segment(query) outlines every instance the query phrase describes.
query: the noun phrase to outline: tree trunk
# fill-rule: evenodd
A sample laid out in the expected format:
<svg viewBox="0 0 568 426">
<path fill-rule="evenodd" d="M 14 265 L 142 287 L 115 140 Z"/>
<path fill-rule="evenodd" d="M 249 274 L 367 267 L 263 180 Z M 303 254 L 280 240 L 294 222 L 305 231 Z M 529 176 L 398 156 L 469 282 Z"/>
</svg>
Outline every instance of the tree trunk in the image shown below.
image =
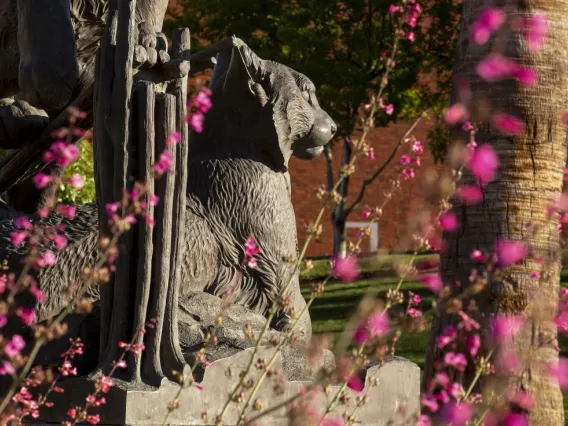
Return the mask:
<svg viewBox="0 0 568 426">
<path fill-rule="evenodd" d="M 346 247 L 346 227 L 345 225 L 347 217 L 345 204 L 349 189 L 349 176 L 345 176 L 337 188 L 337 192 L 342 196 L 340 203 L 334 206 L 331 216 L 333 228 L 334 242 L 334 254 L 345 256 L 347 248 Z M 347 136 L 343 138 L 343 148 L 342 159 L 340 165 L 340 171 L 338 175 L 341 177 L 342 175 L 341 171 L 344 165 L 350 163 L 352 154 L 351 137 Z"/>
<path fill-rule="evenodd" d="M 498 280 L 491 281 L 475 299 L 478 310 L 476 317 L 484 328 L 492 315 L 498 313 L 527 315 L 528 323 L 514 339 L 514 345 L 521 358 L 530 357 L 531 361 L 510 382 L 513 388 L 532 392 L 538 405 L 530 412 L 530 425 L 564 425 L 562 397 L 558 384 L 538 371 L 538 364 L 556 362 L 559 354 L 555 349 L 557 331 L 553 321 L 557 307 L 561 266 L 561 256 L 557 223 L 547 218 L 545 211 L 551 199 L 561 194 L 567 149 L 566 130 L 562 122 L 562 114 L 568 107 L 568 55 L 568 28 L 565 24 L 568 11 L 568 0 L 525 1 L 517 12 L 510 14 L 508 18 L 526 16 L 537 7 L 544 11 L 549 21 L 549 35 L 545 40 L 544 49 L 538 52 L 530 52 L 519 34 L 509 33 L 501 45 L 503 54 L 537 71 L 540 78 L 535 86 L 526 88 L 511 80 L 491 84 L 483 81 L 476 75 L 476 64 L 490 52 L 492 42 L 480 47 L 470 43 L 470 26 L 482 9 L 493 5 L 484 0 L 464 0 L 461 32 L 454 71 L 454 87 L 458 79 L 468 81 L 476 106 L 485 101 L 485 108 L 478 108 L 472 117 L 472 121 L 484 120 L 476 136 L 477 144 L 490 143 L 497 153 L 500 161 L 499 171 L 494 181 L 485 188 L 483 203 L 466 206 L 454 200 L 454 210 L 460 222 L 459 231 L 445 235 L 447 247 L 440 257 L 443 282 L 451 285 L 458 280 L 466 288 L 471 270 L 480 265 L 469 259 L 473 249 L 493 254 L 496 239 L 505 238 L 529 243 L 531 249 L 529 257 L 509 270 Z M 434 376 L 434 364 L 442 357 L 435 340 L 453 320 L 450 314 L 439 312 L 434 320 L 424 379 L 425 384 Z M 526 123 L 526 131 L 515 137 L 505 137 L 491 126 L 487 106 L 496 111 L 512 114 Z M 472 379 L 473 369 L 465 372 L 465 388 Z M 472 177 L 465 173 L 461 183 L 473 183 Z M 540 271 L 540 279 L 530 278 L 531 271 Z M 527 229 L 531 223 L 540 229 L 534 233 Z M 539 258 L 545 259 L 542 265 L 535 261 Z"/>
</svg>

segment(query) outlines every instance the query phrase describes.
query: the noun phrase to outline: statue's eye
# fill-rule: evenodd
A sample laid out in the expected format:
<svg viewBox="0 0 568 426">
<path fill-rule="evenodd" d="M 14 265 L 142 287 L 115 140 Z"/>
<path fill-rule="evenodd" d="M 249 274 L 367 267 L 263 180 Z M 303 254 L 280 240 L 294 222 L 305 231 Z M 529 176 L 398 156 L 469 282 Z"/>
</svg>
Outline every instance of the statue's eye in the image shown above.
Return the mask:
<svg viewBox="0 0 568 426">
<path fill-rule="evenodd" d="M 308 102 L 310 101 L 310 96 L 309 92 L 305 91 L 303 91 L 301 92 L 304 99 Z"/>
</svg>

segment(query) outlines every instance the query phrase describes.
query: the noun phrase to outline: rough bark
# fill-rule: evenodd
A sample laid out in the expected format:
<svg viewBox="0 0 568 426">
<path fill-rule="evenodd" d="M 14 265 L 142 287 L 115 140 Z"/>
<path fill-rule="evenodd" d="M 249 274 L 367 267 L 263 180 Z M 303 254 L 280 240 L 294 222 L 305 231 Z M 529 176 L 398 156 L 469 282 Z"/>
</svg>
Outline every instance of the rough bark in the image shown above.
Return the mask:
<svg viewBox="0 0 568 426">
<path fill-rule="evenodd" d="M 511 80 L 491 84 L 483 81 L 476 75 L 476 64 L 490 52 L 491 43 L 478 47 L 469 40 L 469 28 L 481 10 L 493 5 L 484 0 L 466 0 L 464 4 L 461 32 L 454 69 L 454 87 L 458 79 L 468 81 L 476 104 L 482 103 L 486 106 L 477 109 L 472 119 L 485 121 L 476 136 L 477 144 L 490 143 L 499 155 L 500 167 L 496 179 L 486 187 L 482 204 L 466 206 L 455 200 L 454 209 L 461 223 L 457 232 L 445 235 L 447 247 L 441 256 L 441 270 L 445 284 L 459 281 L 465 288 L 472 268 L 478 266 L 469 259 L 474 248 L 493 253 L 496 239 L 505 238 L 530 243 L 531 253 L 525 261 L 507 271 L 501 279 L 491 281 L 476 298 L 478 310 L 476 317 L 483 327 L 494 313 L 527 315 L 528 323 L 514 340 L 514 346 L 522 358 L 530 355 L 531 362 L 509 382 L 512 387 L 529 391 L 536 397 L 537 406 L 530 414 L 530 425 L 564 425 L 562 397 L 558 384 L 538 371 L 538 366 L 557 361 L 558 353 L 554 348 L 557 332 L 553 320 L 557 307 L 561 261 L 559 237 L 555 222 L 546 217 L 545 211 L 551 199 L 561 193 L 567 149 L 566 130 L 561 120 L 568 96 L 568 75 L 562 71 L 568 67 L 568 28 L 565 23 L 568 1 L 558 0 L 545 2 L 525 1 L 509 18 L 526 16 L 538 6 L 549 18 L 549 33 L 542 52 L 530 52 L 520 34 L 510 33 L 504 37 L 502 53 L 539 72 L 538 84 L 528 89 Z M 515 115 L 526 123 L 526 131 L 515 137 L 505 137 L 489 124 L 487 105 L 493 110 Z M 451 315 L 442 312 L 434 319 L 424 381 L 432 379 L 434 363 L 440 359 L 441 352 L 436 348 L 435 338 L 453 321 Z M 527 229 L 531 223 L 539 227 L 539 231 L 533 234 Z M 541 279 L 530 278 L 530 272 L 541 271 Z M 473 369 L 465 372 L 466 383 L 472 379 Z M 472 177 L 466 174 L 462 182 L 473 183 Z M 545 259 L 542 266 L 535 262 L 539 258 Z"/>
</svg>

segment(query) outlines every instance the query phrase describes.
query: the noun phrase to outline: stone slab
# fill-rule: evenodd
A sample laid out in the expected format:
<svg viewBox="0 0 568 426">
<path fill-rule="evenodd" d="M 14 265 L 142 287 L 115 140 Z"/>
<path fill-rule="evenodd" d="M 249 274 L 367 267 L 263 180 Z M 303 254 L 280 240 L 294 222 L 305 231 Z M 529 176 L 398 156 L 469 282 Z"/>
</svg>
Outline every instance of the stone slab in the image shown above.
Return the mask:
<svg viewBox="0 0 568 426">
<path fill-rule="evenodd" d="M 420 408 L 420 370 L 417 365 L 403 358 L 391 356 L 382 367 L 375 365 L 368 368 L 365 383 L 365 389 L 359 393 L 348 388 L 347 393 L 352 402 L 348 412 L 353 412 L 355 397 L 367 393 L 369 402 L 356 410 L 356 417 L 360 419 L 362 425 L 375 426 L 385 426 L 394 420 L 394 424 L 413 424 L 412 420 Z M 248 349 L 228 358 L 216 361 L 206 368 L 201 384 L 202 390 L 192 387 L 183 391 L 180 398 L 180 408 L 172 413 L 168 421 L 169 425 L 200 426 L 208 426 L 214 424 L 214 417 L 222 408 L 230 391 L 238 380 L 238 372 L 244 370 L 249 361 L 252 350 Z M 174 384 L 167 383 L 159 389 L 138 389 L 126 390 L 115 386 L 106 397 L 108 403 L 100 409 L 101 425 L 141 425 L 148 426 L 162 424 L 166 411 L 167 404 L 173 400 L 178 389 Z M 54 395 L 61 400 L 54 400 L 55 406 L 50 409 L 42 409 L 40 419 L 34 426 L 41 424 L 58 424 L 65 419 L 64 414 L 71 405 L 84 403 L 86 395 L 92 390 L 92 384 L 85 379 L 72 379 L 62 383 L 65 393 Z M 263 399 L 264 409 L 272 407 L 295 395 L 310 382 L 294 381 L 284 381 L 284 393 L 276 394 L 270 379 L 266 379 L 261 386 L 257 395 Z M 256 422 L 258 426 L 282 426 L 290 424 L 283 407 Z M 232 425 L 236 423 L 238 413 L 235 405 L 231 404 L 224 419 L 224 426 Z M 323 412 L 326 395 L 320 394 L 309 404 L 317 412 Z M 259 351 L 258 358 L 270 359 L 276 349 L 263 346 Z M 332 415 L 340 416 L 345 410 L 345 406 L 339 405 Z M 279 355 L 272 369 L 282 370 L 282 363 Z M 370 376 L 378 378 L 378 385 L 370 387 Z M 211 419 L 208 423 L 203 421 L 201 414 L 206 411 Z M 332 386 L 332 394 L 338 390 L 339 386 Z M 254 371 L 253 376 L 258 377 L 259 373 Z M 232 376 L 227 375 L 230 368 Z"/>
</svg>

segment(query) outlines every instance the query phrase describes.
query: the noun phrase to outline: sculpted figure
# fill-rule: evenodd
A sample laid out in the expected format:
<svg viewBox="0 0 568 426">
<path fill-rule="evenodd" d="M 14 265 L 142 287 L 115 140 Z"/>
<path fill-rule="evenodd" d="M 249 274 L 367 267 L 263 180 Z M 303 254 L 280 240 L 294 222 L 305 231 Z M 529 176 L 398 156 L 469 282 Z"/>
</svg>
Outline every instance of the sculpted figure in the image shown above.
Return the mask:
<svg viewBox="0 0 568 426">
<path fill-rule="evenodd" d="M 180 287 L 180 307 L 191 315 L 191 300 L 204 292 L 220 296 L 229 288 L 235 287 L 234 301 L 256 313 L 266 315 L 273 298 L 283 296 L 282 292 L 289 281 L 288 306 L 298 314 L 306 306 L 300 292 L 298 276 L 289 260 L 297 251 L 296 223 L 292 204 L 288 162 L 292 156 L 307 160 L 317 157 L 334 135 L 336 126 L 326 112 L 319 107 L 313 83 L 305 76 L 279 63 L 261 59 L 240 40 L 234 38 L 230 46 L 219 53 L 210 86 L 213 106 L 206 116 L 203 132 L 190 136 L 187 215 L 185 223 L 186 247 Z M 38 320 L 43 320 L 60 312 L 67 302 L 68 285 L 80 282 L 82 270 L 96 262 L 98 220 L 96 205 L 78 205 L 74 220 L 61 219 L 54 215 L 47 220 L 52 224 L 61 223 L 65 225 L 70 244 L 58 254 L 57 265 L 40 270 L 37 280 L 47 300 L 39 307 Z M 0 258 L 7 258 L 11 267 L 18 265 L 23 252 L 12 248 L 9 235 L 14 229 L 12 220 L 7 219 L 0 222 Z M 245 242 L 253 234 L 261 252 L 256 256 L 257 266 L 250 269 L 245 263 Z M 289 311 L 281 313 L 271 326 L 277 330 L 285 330 L 289 324 Z M 305 316 L 298 330 L 305 341 L 311 338 L 310 316 Z M 94 300 L 98 299 L 97 288 L 92 288 L 88 295 Z M 5 210 L 3 218 L 15 213 Z M 39 220 L 36 216 L 29 216 L 32 222 Z"/>
<path fill-rule="evenodd" d="M 17 148 L 28 142 L 32 142 L 42 133 L 50 119 L 57 115 L 71 102 L 76 101 L 79 108 L 85 111 L 92 110 L 95 60 L 100 38 L 108 8 L 108 0 L 5 0 L 0 3 L 0 98 L 4 98 L 0 105 L 0 148 L 6 149 Z M 139 44 L 149 51 L 147 65 L 156 64 L 156 34 L 161 30 L 168 0 L 137 0 L 137 21 L 140 25 Z"/>
</svg>

